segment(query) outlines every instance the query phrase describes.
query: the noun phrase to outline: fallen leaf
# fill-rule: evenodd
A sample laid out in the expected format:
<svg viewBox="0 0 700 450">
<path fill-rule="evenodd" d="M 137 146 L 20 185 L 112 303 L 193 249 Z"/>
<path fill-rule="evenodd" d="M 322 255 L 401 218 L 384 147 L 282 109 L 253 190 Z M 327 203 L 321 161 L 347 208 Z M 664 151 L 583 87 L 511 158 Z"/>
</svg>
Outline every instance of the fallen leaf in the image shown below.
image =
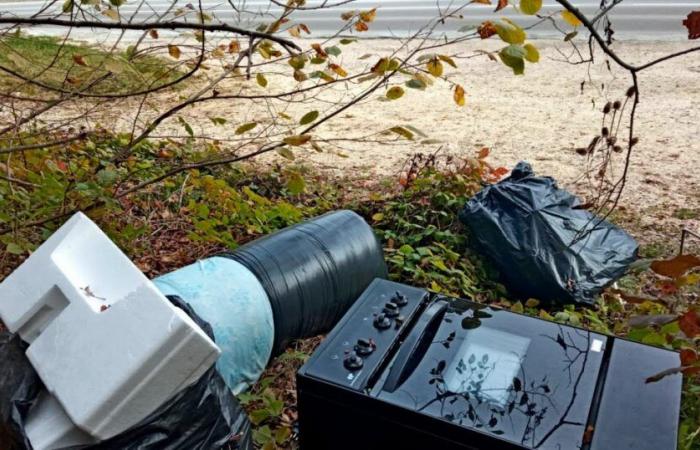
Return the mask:
<svg viewBox="0 0 700 450">
<path fill-rule="evenodd" d="M 679 319 L 679 327 L 688 338 L 693 339 L 697 336 L 700 336 L 700 317 L 696 311 L 691 310 L 683 314 Z"/>
<path fill-rule="evenodd" d="M 668 260 L 658 260 L 651 263 L 651 269 L 657 274 L 671 278 L 676 278 L 680 277 L 693 268 L 700 267 L 700 258 L 694 255 L 679 255 Z"/>
<path fill-rule="evenodd" d="M 508 6 L 508 0 L 498 0 L 498 3 L 494 12 L 497 12 L 503 9 L 507 6 Z"/>
<path fill-rule="evenodd" d="M 83 56 L 76 54 L 74 54 L 72 58 L 75 64 L 82 66 L 87 66 L 87 64 Z"/>
</svg>

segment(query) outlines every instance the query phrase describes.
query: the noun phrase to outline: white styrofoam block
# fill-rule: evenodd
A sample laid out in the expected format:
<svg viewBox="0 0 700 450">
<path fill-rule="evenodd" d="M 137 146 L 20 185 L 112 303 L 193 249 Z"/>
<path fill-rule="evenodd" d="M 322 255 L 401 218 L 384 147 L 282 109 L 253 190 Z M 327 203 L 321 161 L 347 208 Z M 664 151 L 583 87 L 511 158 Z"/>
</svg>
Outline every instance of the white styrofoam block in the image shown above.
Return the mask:
<svg viewBox="0 0 700 450">
<path fill-rule="evenodd" d="M 50 394 L 56 398 L 72 422 L 88 434 L 99 439 L 109 438 L 133 426 L 182 389 L 196 381 L 218 358 L 221 350 L 182 310 L 173 306 L 99 228 L 83 214 L 78 213 L 55 233 L 0 285 L 0 316 L 9 329 L 31 344 L 26 353 Z"/>
<path fill-rule="evenodd" d="M 50 396 L 46 391 L 42 391 L 25 424 L 25 432 L 32 445 L 33 450 L 51 450 L 68 447 L 95 444 L 97 440 L 75 426 L 56 399 Z"/>
</svg>

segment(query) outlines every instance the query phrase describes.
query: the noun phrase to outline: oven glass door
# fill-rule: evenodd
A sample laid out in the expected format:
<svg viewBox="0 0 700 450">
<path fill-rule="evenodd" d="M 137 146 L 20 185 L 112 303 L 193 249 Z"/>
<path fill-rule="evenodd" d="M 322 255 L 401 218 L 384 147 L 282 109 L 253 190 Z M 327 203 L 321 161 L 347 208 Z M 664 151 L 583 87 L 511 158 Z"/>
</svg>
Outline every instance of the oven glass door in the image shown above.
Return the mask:
<svg viewBox="0 0 700 450">
<path fill-rule="evenodd" d="M 487 308 L 464 300 L 445 299 L 432 304 L 406 339 L 383 379 L 378 396 L 384 400 L 418 412 L 447 420 L 459 426 L 478 430 L 532 449 L 575 449 L 582 445 L 606 343 L 605 336 L 501 310 Z"/>
</svg>

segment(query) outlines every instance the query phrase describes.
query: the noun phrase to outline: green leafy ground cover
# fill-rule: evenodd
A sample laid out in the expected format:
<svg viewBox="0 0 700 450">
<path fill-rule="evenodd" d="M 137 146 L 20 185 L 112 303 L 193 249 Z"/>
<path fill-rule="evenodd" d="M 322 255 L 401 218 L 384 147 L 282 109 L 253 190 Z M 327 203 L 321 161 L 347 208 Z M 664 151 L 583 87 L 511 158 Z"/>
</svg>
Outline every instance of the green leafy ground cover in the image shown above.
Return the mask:
<svg viewBox="0 0 700 450">
<path fill-rule="evenodd" d="M 55 149 L 34 150 L 0 164 L 0 249 L 0 277 L 4 277 L 64 221 L 45 219 L 83 208 L 149 276 L 160 274 L 320 213 L 339 208 L 350 208 L 362 214 L 382 238 L 392 278 L 439 292 L 473 298 L 486 303 L 659 346 L 683 351 L 685 372 L 680 449 L 700 450 L 700 382 L 697 364 L 700 330 L 697 312 L 700 275 L 687 262 L 656 263 L 654 271 L 643 263 L 600 298 L 595 308 L 548 308 L 535 299 L 515 299 L 498 281 L 498 274 L 470 248 L 468 233 L 457 220 L 456 213 L 483 184 L 495 181 L 504 173 L 486 164 L 487 151 L 466 160 L 448 157 L 416 156 L 400 179 L 388 178 L 371 185 L 349 178 L 331 178 L 298 165 L 232 165 L 180 174 L 118 199 L 118 191 L 163 173 L 163 158 L 172 161 L 183 151 L 195 159 L 217 151 L 217 147 L 194 148 L 168 141 L 142 143 L 125 165 L 116 166 L 111 162 L 123 138 L 105 133 Z M 321 339 L 315 338 L 298 343 L 274 361 L 254 390 L 241 396 L 255 426 L 255 441 L 262 449 L 297 448 L 294 425 L 296 419 L 294 373 Z M 665 243 L 645 242 L 642 253 L 656 258 L 671 257 L 673 250 Z"/>
</svg>

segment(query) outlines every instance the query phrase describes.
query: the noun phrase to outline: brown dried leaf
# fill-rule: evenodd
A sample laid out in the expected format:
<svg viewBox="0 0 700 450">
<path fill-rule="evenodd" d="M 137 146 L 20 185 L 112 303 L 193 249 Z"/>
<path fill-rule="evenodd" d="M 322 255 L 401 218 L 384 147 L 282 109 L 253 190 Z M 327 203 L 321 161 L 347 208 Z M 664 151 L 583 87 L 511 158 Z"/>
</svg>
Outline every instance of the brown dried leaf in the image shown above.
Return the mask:
<svg viewBox="0 0 700 450">
<path fill-rule="evenodd" d="M 657 274 L 671 278 L 678 278 L 682 276 L 690 270 L 700 266 L 700 258 L 694 255 L 679 255 L 668 260 L 659 260 L 651 262 L 651 269 Z"/>
<path fill-rule="evenodd" d="M 494 12 L 497 12 L 503 9 L 507 6 L 508 6 L 508 0 L 498 0 L 498 3 L 496 8 Z"/>
<path fill-rule="evenodd" d="M 683 22 L 683 24 L 688 30 L 688 39 L 692 40 L 700 38 L 700 11 L 692 11 Z"/>
<path fill-rule="evenodd" d="M 700 336 L 700 317 L 696 311 L 691 310 L 682 315 L 679 319 L 679 326 L 681 330 L 687 336 L 691 339 L 693 339 L 697 336 Z"/>
</svg>

